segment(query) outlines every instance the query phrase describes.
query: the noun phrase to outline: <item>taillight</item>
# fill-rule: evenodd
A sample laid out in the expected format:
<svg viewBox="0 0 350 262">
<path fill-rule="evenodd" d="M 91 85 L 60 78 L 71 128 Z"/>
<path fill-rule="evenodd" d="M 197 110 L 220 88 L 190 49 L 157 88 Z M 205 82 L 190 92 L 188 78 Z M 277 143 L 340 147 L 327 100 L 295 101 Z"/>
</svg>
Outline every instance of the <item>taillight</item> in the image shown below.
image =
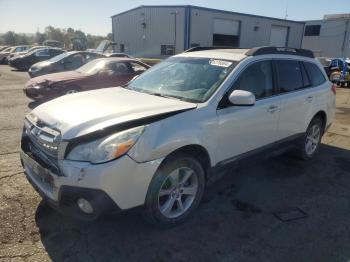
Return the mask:
<svg viewBox="0 0 350 262">
<path fill-rule="evenodd" d="M 335 96 L 336 94 L 336 89 L 337 85 L 335 84 L 333 84 L 331 88 L 331 90 L 334 94 Z"/>
</svg>

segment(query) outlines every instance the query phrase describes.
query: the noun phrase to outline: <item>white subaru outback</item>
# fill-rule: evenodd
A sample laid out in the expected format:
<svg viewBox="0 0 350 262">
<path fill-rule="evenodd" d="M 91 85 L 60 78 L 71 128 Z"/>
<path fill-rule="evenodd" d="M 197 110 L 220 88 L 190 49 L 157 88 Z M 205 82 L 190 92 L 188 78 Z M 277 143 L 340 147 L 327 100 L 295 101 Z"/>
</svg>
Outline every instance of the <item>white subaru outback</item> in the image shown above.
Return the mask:
<svg viewBox="0 0 350 262">
<path fill-rule="evenodd" d="M 259 152 L 271 152 L 287 145 L 292 145 L 303 159 L 311 159 L 318 149 L 322 135 L 332 122 L 335 110 L 335 89 L 328 80 L 321 64 L 315 60 L 312 52 L 307 50 L 264 47 L 249 49 L 219 49 L 198 47 L 169 58 L 153 67 L 123 87 L 110 88 L 68 95 L 43 104 L 26 116 L 21 144 L 21 159 L 27 178 L 33 186 L 51 206 L 79 218 L 94 219 L 106 212 L 125 210 L 143 205 L 146 218 L 154 224 L 162 226 L 172 226 L 184 221 L 199 205 L 207 183 L 214 177 L 216 168 L 229 164 Z"/>
</svg>

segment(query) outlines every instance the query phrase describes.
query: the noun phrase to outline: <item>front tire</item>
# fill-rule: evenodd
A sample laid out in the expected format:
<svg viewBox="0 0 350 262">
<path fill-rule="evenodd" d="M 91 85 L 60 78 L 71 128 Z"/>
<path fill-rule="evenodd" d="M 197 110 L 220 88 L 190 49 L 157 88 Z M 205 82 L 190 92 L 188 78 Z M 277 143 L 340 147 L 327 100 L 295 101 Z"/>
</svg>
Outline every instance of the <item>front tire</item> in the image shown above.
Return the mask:
<svg viewBox="0 0 350 262">
<path fill-rule="evenodd" d="M 68 95 L 80 92 L 81 91 L 79 87 L 75 86 L 71 86 L 69 87 L 64 90 L 63 95 Z"/>
<path fill-rule="evenodd" d="M 299 154 L 300 158 L 304 160 L 308 160 L 314 157 L 318 150 L 324 130 L 322 121 L 320 118 L 316 117 L 311 121 L 303 138 L 302 143 L 300 143 L 299 148 Z"/>
<path fill-rule="evenodd" d="M 144 213 L 145 219 L 152 224 L 158 227 L 166 228 L 175 226 L 185 221 L 193 212 L 198 206 L 202 198 L 205 186 L 205 175 L 203 167 L 197 159 L 189 155 L 177 155 L 165 160 L 155 174 L 149 187 L 146 199 Z"/>
</svg>

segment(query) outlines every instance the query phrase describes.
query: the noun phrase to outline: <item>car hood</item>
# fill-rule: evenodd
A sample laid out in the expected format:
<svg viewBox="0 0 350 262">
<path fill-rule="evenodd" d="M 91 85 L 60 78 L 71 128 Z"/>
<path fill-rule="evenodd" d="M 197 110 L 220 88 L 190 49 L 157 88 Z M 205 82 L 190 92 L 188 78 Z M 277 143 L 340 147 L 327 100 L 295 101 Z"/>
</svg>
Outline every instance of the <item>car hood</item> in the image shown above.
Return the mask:
<svg viewBox="0 0 350 262">
<path fill-rule="evenodd" d="M 136 120 L 140 120 L 149 117 L 195 108 L 196 104 L 173 99 L 160 97 L 148 94 L 125 89 L 120 87 L 116 87 L 78 93 L 64 96 L 45 103 L 34 109 L 31 114 L 49 126 L 60 131 L 63 140 L 69 140 L 75 138 L 116 125 Z"/>
<path fill-rule="evenodd" d="M 21 52 L 15 52 L 10 54 L 10 56 L 14 57 L 18 57 L 23 55 L 27 53 L 27 51 L 23 51 Z"/>
<path fill-rule="evenodd" d="M 35 65 L 32 65 L 31 69 L 36 68 L 40 68 L 48 66 L 53 64 L 55 62 L 52 62 L 48 60 L 44 61 L 43 61 L 33 64 Z"/>
<path fill-rule="evenodd" d="M 56 82 L 67 81 L 71 81 L 84 78 L 87 77 L 86 75 L 79 73 L 76 71 L 69 71 L 65 72 L 55 73 L 52 74 L 44 75 L 32 78 L 26 83 L 26 87 L 34 86 L 37 85 L 41 84 L 45 84 L 49 85 Z"/>
</svg>

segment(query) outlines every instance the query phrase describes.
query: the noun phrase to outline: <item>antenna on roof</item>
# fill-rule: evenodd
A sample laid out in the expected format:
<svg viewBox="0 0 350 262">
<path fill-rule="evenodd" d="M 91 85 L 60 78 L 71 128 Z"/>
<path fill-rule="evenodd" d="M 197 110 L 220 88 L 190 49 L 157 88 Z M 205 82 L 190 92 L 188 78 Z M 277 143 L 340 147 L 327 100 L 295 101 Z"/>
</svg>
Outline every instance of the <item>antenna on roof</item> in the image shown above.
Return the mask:
<svg viewBox="0 0 350 262">
<path fill-rule="evenodd" d="M 286 0 L 286 5 L 285 16 L 285 20 L 289 19 L 288 18 L 288 0 Z"/>
</svg>

